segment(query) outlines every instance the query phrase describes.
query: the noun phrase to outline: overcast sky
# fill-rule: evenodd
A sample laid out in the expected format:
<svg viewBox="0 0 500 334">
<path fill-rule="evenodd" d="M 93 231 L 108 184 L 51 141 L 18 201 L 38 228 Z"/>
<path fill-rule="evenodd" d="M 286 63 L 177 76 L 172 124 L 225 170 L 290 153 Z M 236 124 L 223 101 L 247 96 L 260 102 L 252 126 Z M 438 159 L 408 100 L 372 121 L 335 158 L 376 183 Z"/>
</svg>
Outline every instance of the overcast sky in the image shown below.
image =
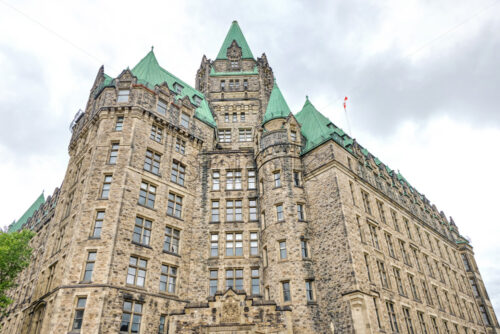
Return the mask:
<svg viewBox="0 0 500 334">
<path fill-rule="evenodd" d="M 104 64 L 106 73 L 115 77 L 127 66 L 133 67 L 154 45 L 159 64 L 192 85 L 203 54 L 214 60 L 232 20 L 238 20 L 255 58 L 265 52 L 283 93 L 293 111 L 300 111 L 307 94 L 316 107 L 393 169 L 399 169 L 409 182 L 455 221 L 463 234 L 471 238 L 482 275 L 496 309 L 500 311 L 500 222 L 493 208 L 498 208 L 500 124 L 500 1 L 485 0 L 385 1 L 200 1 L 187 3 L 180 1 L 108 1 L 48 1 L 0 0 L 0 185 L 3 190 L 0 194 L 0 225 L 5 226 L 18 218 L 44 189 L 47 196 L 62 182 L 68 159 L 67 148 L 70 137 L 69 124 L 79 108 L 83 109 L 99 66 Z M 342 106 L 343 96 L 348 96 L 349 130 Z"/>
</svg>

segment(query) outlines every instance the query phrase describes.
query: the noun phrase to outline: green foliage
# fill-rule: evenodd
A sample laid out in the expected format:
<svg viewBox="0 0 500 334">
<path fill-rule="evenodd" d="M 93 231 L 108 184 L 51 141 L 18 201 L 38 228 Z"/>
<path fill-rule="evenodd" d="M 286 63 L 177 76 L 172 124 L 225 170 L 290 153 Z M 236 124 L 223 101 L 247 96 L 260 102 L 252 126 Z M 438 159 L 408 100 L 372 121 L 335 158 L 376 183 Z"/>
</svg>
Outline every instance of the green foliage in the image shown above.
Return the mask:
<svg viewBox="0 0 500 334">
<path fill-rule="evenodd" d="M 29 230 L 22 230 L 22 231 L 10 233 L 0 233 L 0 315 L 4 313 L 6 308 L 13 301 L 7 297 L 6 292 L 17 285 L 15 280 L 18 274 L 29 265 L 32 250 L 29 246 L 29 242 L 35 233 Z"/>
</svg>

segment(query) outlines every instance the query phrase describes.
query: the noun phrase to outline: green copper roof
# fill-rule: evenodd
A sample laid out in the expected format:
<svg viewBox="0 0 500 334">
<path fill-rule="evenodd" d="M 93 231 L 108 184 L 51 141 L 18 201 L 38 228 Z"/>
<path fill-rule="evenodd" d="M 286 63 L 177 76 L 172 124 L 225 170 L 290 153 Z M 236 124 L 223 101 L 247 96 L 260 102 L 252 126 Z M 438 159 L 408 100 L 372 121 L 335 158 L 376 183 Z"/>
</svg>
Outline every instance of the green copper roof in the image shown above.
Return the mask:
<svg viewBox="0 0 500 334">
<path fill-rule="evenodd" d="M 44 195 L 43 192 L 42 193 L 20 218 L 16 221 L 13 222 L 8 228 L 8 233 L 17 231 L 21 229 L 22 225 L 26 223 L 30 217 L 32 217 L 35 212 L 45 201 Z"/>
<path fill-rule="evenodd" d="M 273 119 L 280 118 L 286 118 L 291 112 L 278 86 L 275 81 L 266 110 L 263 120 L 263 124 Z"/>
<path fill-rule="evenodd" d="M 153 50 L 151 50 L 131 71 L 133 75 L 137 77 L 139 83 L 144 85 L 152 89 L 157 85 L 162 85 L 165 81 L 171 90 L 175 90 L 174 87 L 175 84 L 182 86 L 181 93 L 177 96 L 180 98 L 187 96 L 193 104 L 195 104 L 194 97 L 195 95 L 201 98 L 201 102 L 199 106 L 196 110 L 195 117 L 215 128 L 216 124 L 204 95 L 164 69 L 160 66 L 154 54 Z"/>
<path fill-rule="evenodd" d="M 237 22 L 238 21 L 233 21 L 224 41 L 218 54 L 216 59 L 227 59 L 227 50 L 231 45 L 234 40 L 242 50 L 242 59 L 252 59 L 254 58 L 251 51 L 241 30 Z"/>
</svg>

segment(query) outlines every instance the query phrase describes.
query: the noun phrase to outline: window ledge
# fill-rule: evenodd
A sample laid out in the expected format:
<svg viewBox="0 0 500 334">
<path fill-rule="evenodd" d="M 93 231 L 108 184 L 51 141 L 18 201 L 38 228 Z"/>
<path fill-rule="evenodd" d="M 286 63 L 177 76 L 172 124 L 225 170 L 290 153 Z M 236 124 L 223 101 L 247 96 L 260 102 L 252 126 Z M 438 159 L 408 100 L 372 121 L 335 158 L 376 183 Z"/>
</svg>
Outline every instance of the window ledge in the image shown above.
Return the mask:
<svg viewBox="0 0 500 334">
<path fill-rule="evenodd" d="M 319 304 L 315 301 L 307 301 L 307 305 L 313 306 L 317 306 Z"/>
<path fill-rule="evenodd" d="M 78 282 L 78 284 L 92 284 L 92 283 L 91 279 L 90 281 L 85 281 L 81 280 L 83 281 Z"/>
<path fill-rule="evenodd" d="M 210 221 L 209 224 L 220 224 L 220 221 Z"/>
<path fill-rule="evenodd" d="M 224 221 L 224 223 L 244 223 L 244 221 L 242 220 L 240 220 L 226 221 L 228 220 Z"/>
<path fill-rule="evenodd" d="M 180 217 L 178 217 L 167 213 L 166 215 L 169 217 L 171 217 L 178 220 L 183 221 L 185 221 Z"/>
<path fill-rule="evenodd" d="M 157 211 L 154 207 L 150 207 L 146 205 L 142 204 L 138 202 L 137 205 L 151 210 L 156 211 Z"/>
<path fill-rule="evenodd" d="M 181 256 L 177 253 L 172 252 L 170 251 L 162 250 L 163 253 L 178 257 L 180 258 Z"/>
<path fill-rule="evenodd" d="M 100 240 L 101 238 L 102 237 L 97 237 L 89 236 L 88 240 Z"/>
<path fill-rule="evenodd" d="M 131 243 L 137 246 L 146 247 L 144 248 L 154 249 L 151 246 L 144 244 L 133 241 L 131 241 Z"/>
<path fill-rule="evenodd" d="M 143 171 L 148 172 L 148 173 L 161 178 L 163 176 L 159 173 L 155 173 L 146 169 L 143 168 Z"/>
</svg>

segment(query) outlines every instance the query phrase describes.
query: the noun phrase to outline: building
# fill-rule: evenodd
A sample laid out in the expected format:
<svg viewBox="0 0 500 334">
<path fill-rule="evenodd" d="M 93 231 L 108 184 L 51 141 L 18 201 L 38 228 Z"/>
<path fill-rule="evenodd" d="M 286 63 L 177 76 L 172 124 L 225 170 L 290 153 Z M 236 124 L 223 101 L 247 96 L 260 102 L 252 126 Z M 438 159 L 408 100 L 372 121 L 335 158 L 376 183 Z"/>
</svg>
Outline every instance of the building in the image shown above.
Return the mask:
<svg viewBox="0 0 500 334">
<path fill-rule="evenodd" d="M 10 292 L 15 301 L 1 321 L 5 333 L 391 333 L 500 333 L 499 325 L 474 258 L 472 246 L 460 235 L 458 227 L 407 181 L 320 113 L 308 98 L 300 112 L 293 114 L 279 88 L 265 54 L 255 59 L 237 23 L 233 22 L 218 54 L 213 61 L 204 56 L 196 76 L 196 90 L 160 66 L 152 50 L 134 67 L 112 78 L 99 69 L 85 109 L 75 117 L 69 149 L 70 160 L 61 188 L 48 198 L 12 229 L 29 228 L 35 230 L 33 263 L 20 275 L 18 288 Z"/>
</svg>

